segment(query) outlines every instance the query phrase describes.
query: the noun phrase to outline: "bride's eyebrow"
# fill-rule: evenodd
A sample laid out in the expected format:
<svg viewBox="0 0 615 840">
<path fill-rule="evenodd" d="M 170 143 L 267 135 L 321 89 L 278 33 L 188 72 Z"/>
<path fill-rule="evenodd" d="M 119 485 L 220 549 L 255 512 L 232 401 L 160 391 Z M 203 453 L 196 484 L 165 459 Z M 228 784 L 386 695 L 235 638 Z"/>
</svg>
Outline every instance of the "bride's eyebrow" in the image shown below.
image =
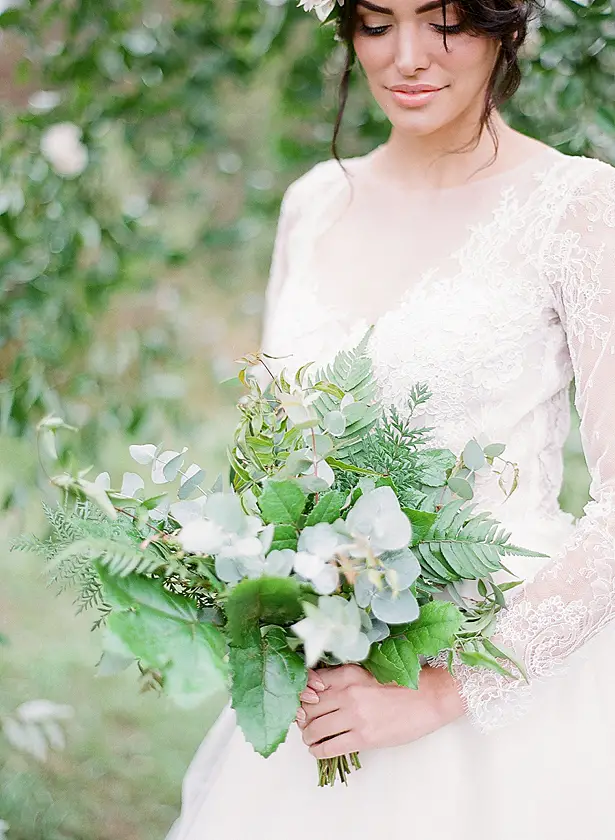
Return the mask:
<svg viewBox="0 0 615 840">
<path fill-rule="evenodd" d="M 380 6 L 373 3 L 368 0 L 358 0 L 357 5 L 366 9 L 380 14 L 393 16 L 394 12 L 389 8 Z M 442 0 L 431 0 L 416 9 L 416 14 L 421 14 L 442 7 Z M 444 0 L 444 5 L 450 5 L 454 0 Z"/>
</svg>

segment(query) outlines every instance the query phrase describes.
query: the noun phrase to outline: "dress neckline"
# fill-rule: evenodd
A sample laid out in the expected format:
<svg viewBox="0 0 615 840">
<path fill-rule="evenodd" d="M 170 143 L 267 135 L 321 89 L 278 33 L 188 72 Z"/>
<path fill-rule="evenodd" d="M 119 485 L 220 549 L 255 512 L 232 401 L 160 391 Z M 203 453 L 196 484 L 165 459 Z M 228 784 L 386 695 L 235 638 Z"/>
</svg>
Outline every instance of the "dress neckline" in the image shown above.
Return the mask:
<svg viewBox="0 0 615 840">
<path fill-rule="evenodd" d="M 554 162 L 556 157 L 561 158 L 566 156 L 561 152 L 551 146 L 547 146 L 514 166 L 502 171 L 462 184 L 450 187 L 434 188 L 423 187 L 413 188 L 403 188 L 408 194 L 425 196 L 446 195 L 458 194 L 481 186 L 485 187 L 492 184 L 496 185 L 520 174 L 530 167 L 547 163 L 551 158 Z M 353 167 L 348 169 L 350 175 L 364 167 L 385 144 L 381 144 L 365 155 L 342 159 L 344 165 L 350 163 Z"/>
</svg>

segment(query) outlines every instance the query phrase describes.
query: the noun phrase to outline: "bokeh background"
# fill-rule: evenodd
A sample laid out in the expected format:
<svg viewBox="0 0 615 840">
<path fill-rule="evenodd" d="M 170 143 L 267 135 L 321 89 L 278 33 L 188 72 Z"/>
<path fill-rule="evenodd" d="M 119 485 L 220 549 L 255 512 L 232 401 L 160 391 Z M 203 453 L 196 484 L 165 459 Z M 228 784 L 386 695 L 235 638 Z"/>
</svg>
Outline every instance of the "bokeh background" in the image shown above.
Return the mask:
<svg viewBox="0 0 615 840">
<path fill-rule="evenodd" d="M 99 643 L 89 615 L 75 617 L 71 595 L 50 589 L 39 558 L 9 551 L 10 540 L 26 528 L 45 534 L 39 500 L 54 499 L 37 455 L 35 427 L 51 411 L 82 429 L 80 435 L 61 437 L 60 459 L 75 458 L 116 475 L 128 467 L 128 443 L 162 442 L 171 447 L 190 446 L 190 454 L 214 476 L 223 466 L 237 391 L 223 381 L 235 373 L 234 358 L 256 349 L 277 214 L 284 187 L 313 164 L 329 157 L 341 54 L 330 27 L 321 27 L 289 0 L 0 0 L 0 721 L 0 836 L 15 840 L 151 840 L 164 835 L 178 812 L 181 776 L 219 707 L 180 712 L 152 691 L 140 692 L 139 672 L 107 678 L 94 675 Z M 615 13 L 611 0 L 549 0 L 532 27 L 523 56 L 524 83 L 503 114 L 515 127 L 570 154 L 596 156 L 615 164 Z M 10 723 L 21 703 L 41 698 L 72 707 L 65 751 L 50 749 L 44 762 L 16 746 Z M 364 154 L 387 137 L 388 127 L 356 72 L 341 142 L 342 156 Z M 562 507 L 579 515 L 587 498 L 588 481 L 575 420 L 568 444 Z"/>
</svg>

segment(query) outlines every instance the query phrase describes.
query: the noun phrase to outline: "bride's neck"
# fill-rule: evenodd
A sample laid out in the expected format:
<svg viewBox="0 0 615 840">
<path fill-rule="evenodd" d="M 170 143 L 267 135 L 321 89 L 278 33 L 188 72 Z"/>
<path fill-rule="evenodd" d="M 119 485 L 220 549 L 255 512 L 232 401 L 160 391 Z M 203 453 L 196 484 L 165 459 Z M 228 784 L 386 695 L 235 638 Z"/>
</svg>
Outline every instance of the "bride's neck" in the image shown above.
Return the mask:
<svg viewBox="0 0 615 840">
<path fill-rule="evenodd" d="M 393 128 L 387 143 L 380 148 L 380 160 L 378 164 L 383 175 L 393 178 L 400 185 L 406 184 L 410 188 L 447 188 L 462 185 L 469 179 L 480 178 L 483 173 L 487 176 L 516 165 L 526 149 L 521 149 L 518 139 L 522 138 L 521 143 L 530 138 L 525 138 L 508 126 L 498 112 L 494 112 L 492 120 L 499 144 L 496 160 L 492 163 L 495 151 L 493 139 L 485 129 L 476 147 L 470 145 L 469 150 L 458 153 L 454 151 L 473 138 L 475 131 L 467 133 L 467 137 L 459 132 L 451 139 L 436 138 L 432 135 L 419 137 Z"/>
</svg>

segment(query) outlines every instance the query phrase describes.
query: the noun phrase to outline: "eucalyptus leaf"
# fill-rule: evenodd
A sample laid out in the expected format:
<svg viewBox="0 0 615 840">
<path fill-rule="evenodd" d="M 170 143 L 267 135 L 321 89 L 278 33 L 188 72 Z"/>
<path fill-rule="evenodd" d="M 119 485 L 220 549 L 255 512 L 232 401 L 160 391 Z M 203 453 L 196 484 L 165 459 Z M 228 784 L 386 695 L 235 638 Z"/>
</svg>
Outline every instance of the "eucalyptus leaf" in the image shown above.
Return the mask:
<svg viewBox="0 0 615 840">
<path fill-rule="evenodd" d="M 323 424 L 326 430 L 335 437 L 339 437 L 345 433 L 347 423 L 346 418 L 341 411 L 330 411 L 323 417 Z"/>
<path fill-rule="evenodd" d="M 185 480 L 181 485 L 178 491 L 178 498 L 183 501 L 188 499 L 206 477 L 205 470 L 200 469 L 191 476 L 191 477 Z"/>
<path fill-rule="evenodd" d="M 488 445 L 484 449 L 484 455 L 488 458 L 492 458 L 499 457 L 505 451 L 506 447 L 504 444 L 496 443 Z"/>
<path fill-rule="evenodd" d="M 465 446 L 462 457 L 465 465 L 469 470 L 475 471 L 481 469 L 486 463 L 486 458 L 482 448 L 475 439 L 471 439 Z"/>
<path fill-rule="evenodd" d="M 453 477 L 448 480 L 448 487 L 456 494 L 465 500 L 471 500 L 474 495 L 471 485 L 467 479 L 457 477 Z"/>
</svg>

